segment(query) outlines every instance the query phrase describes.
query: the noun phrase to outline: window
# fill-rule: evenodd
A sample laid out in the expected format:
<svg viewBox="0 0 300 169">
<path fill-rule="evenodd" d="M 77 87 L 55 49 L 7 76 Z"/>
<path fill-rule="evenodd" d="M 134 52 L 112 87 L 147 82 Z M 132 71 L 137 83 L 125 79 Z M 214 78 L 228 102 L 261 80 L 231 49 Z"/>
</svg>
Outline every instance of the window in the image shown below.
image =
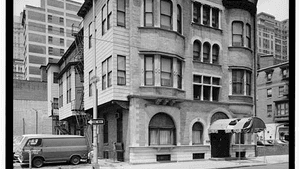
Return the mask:
<svg viewBox="0 0 300 169">
<path fill-rule="evenodd" d="M 53 37 L 52 36 L 48 36 L 48 43 L 52 43 L 51 44 L 53 43 Z"/>
<path fill-rule="evenodd" d="M 169 0 L 161 0 L 160 7 L 161 7 L 160 10 L 160 16 L 161 28 L 167 29 L 171 30 L 172 28 L 172 2 Z"/>
<path fill-rule="evenodd" d="M 107 80 L 106 80 L 107 78 L 107 74 L 106 76 L 107 72 L 107 62 L 106 64 L 107 60 L 106 60 L 102 62 L 102 90 L 105 90 L 107 85 L 106 81 L 107 82 Z"/>
<path fill-rule="evenodd" d="M 93 70 L 92 69 L 89 73 L 89 96 L 92 96 L 93 95 L 92 86 L 91 78 L 93 77 L 92 72 L 93 74 Z"/>
<path fill-rule="evenodd" d="M 107 3 L 107 30 L 109 30 L 111 28 L 112 24 L 112 18 L 111 20 L 112 12 L 112 5 L 111 0 L 108 0 Z"/>
<path fill-rule="evenodd" d="M 147 86 L 151 85 L 150 86 L 154 85 L 154 56 L 152 55 L 145 55 L 144 58 L 144 66 L 145 64 L 144 69 L 145 71 L 144 72 L 145 74 L 144 75 L 145 85 Z"/>
<path fill-rule="evenodd" d="M 52 26 L 48 25 L 48 32 L 52 32 L 53 28 Z"/>
<path fill-rule="evenodd" d="M 200 24 L 201 24 L 201 4 L 196 2 L 194 2 L 193 5 L 193 22 Z"/>
<path fill-rule="evenodd" d="M 63 34 L 64 34 L 64 28 L 60 28 L 60 33 Z"/>
<path fill-rule="evenodd" d="M 67 84 L 67 103 L 71 102 L 71 69 L 70 69 L 66 72 Z"/>
<path fill-rule="evenodd" d="M 284 79 L 289 77 L 289 69 L 287 68 L 282 68 L 282 78 Z"/>
<path fill-rule="evenodd" d="M 276 108 L 277 106 L 276 116 L 281 116 L 290 114 L 289 113 L 289 103 L 287 102 L 280 102 L 282 103 L 277 103 Z"/>
<path fill-rule="evenodd" d="M 63 105 L 63 80 L 61 79 L 59 79 L 59 107 L 62 107 Z"/>
<path fill-rule="evenodd" d="M 232 93 L 235 94 L 244 94 L 244 70 L 232 70 Z"/>
<path fill-rule="evenodd" d="M 245 72 L 246 78 L 246 95 L 250 96 L 251 94 L 251 73 L 248 71 Z"/>
<path fill-rule="evenodd" d="M 217 28 L 219 28 L 219 9 L 215 8 L 212 8 L 212 27 Z"/>
<path fill-rule="evenodd" d="M 194 99 L 195 100 L 199 100 L 214 101 L 218 101 L 219 99 L 220 83 L 220 78 L 216 77 L 205 76 L 199 75 L 194 75 L 193 78 Z"/>
<path fill-rule="evenodd" d="M 163 86 L 167 86 L 171 87 L 173 86 L 172 81 L 172 58 L 165 57 L 161 57 L 161 85 Z"/>
<path fill-rule="evenodd" d="M 58 72 L 53 72 L 53 83 L 58 83 Z"/>
<path fill-rule="evenodd" d="M 198 144 L 203 144 L 203 127 L 201 123 L 199 122 L 197 122 L 193 125 L 192 130 L 192 143 L 193 145 Z"/>
<path fill-rule="evenodd" d="M 272 76 L 272 72 L 270 71 L 271 72 L 266 72 L 267 78 L 268 83 L 270 80 L 271 82 Z"/>
<path fill-rule="evenodd" d="M 203 8 L 203 25 L 210 26 L 210 7 L 206 5 L 204 5 Z"/>
<path fill-rule="evenodd" d="M 112 85 L 112 57 L 109 57 L 107 60 L 107 78 L 108 76 L 107 83 L 107 87 L 111 87 Z"/>
<path fill-rule="evenodd" d="M 235 144 L 245 144 L 245 134 L 243 133 L 237 133 L 233 134 L 235 135 Z"/>
<path fill-rule="evenodd" d="M 246 24 L 246 47 L 251 48 L 251 28 L 249 24 Z"/>
<path fill-rule="evenodd" d="M 144 12 L 145 10 L 144 19 L 144 26 L 153 26 L 153 0 L 146 0 L 144 1 L 145 3 L 145 7 Z"/>
<path fill-rule="evenodd" d="M 181 8 L 178 4 L 177 7 L 177 32 L 181 34 L 182 32 L 182 23 L 181 14 L 182 16 Z"/>
<path fill-rule="evenodd" d="M 194 40 L 193 49 L 193 59 L 196 60 L 200 61 L 201 59 L 201 54 L 200 56 L 201 52 L 201 42 L 200 42 L 196 40 L 195 42 Z"/>
<path fill-rule="evenodd" d="M 63 56 L 64 54 L 64 49 L 60 49 L 60 55 Z"/>
<path fill-rule="evenodd" d="M 52 47 L 48 47 L 48 53 L 49 55 L 53 55 L 53 48 Z"/>
<path fill-rule="evenodd" d="M 271 117 L 272 115 L 272 105 L 270 104 L 271 105 L 267 105 L 267 117 Z"/>
<path fill-rule="evenodd" d="M 117 26 L 120 26 L 125 27 L 125 5 L 126 7 L 125 3 L 125 0 L 117 0 Z"/>
<path fill-rule="evenodd" d="M 60 17 L 59 20 L 60 23 L 64 23 L 64 18 Z"/>
<path fill-rule="evenodd" d="M 117 84 L 120 85 L 126 85 L 126 57 L 124 56 L 118 56 L 117 59 Z"/>
<path fill-rule="evenodd" d="M 62 38 L 60 38 L 60 44 L 63 45 L 64 45 L 64 39 Z"/>
<path fill-rule="evenodd" d="M 243 46 L 243 23 L 238 21 L 234 21 L 232 24 L 232 46 Z"/>
<path fill-rule="evenodd" d="M 92 23 L 92 21 L 89 25 L 88 29 L 89 39 L 89 48 L 93 47 L 92 46 L 92 29 L 91 31 L 92 27 L 91 29 Z"/>
<path fill-rule="evenodd" d="M 286 91 L 285 90 L 284 86 L 279 86 L 279 97 L 282 96 L 284 95 L 282 94 Z"/>
<path fill-rule="evenodd" d="M 29 139 L 26 145 L 27 146 L 40 146 L 42 141 L 42 139 L 32 138 L 34 139 Z"/>
<path fill-rule="evenodd" d="M 203 62 L 205 63 L 209 63 L 210 61 L 210 44 L 207 42 L 206 41 L 203 45 Z"/>
<path fill-rule="evenodd" d="M 178 60 L 177 61 L 177 86 L 180 90 L 182 87 L 182 61 Z"/>
<path fill-rule="evenodd" d="M 267 90 L 267 97 L 272 97 L 272 89 L 270 88 L 268 89 Z"/>
<path fill-rule="evenodd" d="M 157 113 L 159 114 L 154 115 L 150 121 L 149 126 L 149 145 L 175 145 L 175 141 L 176 135 L 174 122 L 170 116 L 164 113 Z"/>
<path fill-rule="evenodd" d="M 53 109 L 58 109 L 58 98 L 53 98 L 53 102 L 52 105 Z"/>
<path fill-rule="evenodd" d="M 106 12 L 107 9 L 105 5 L 102 7 L 102 35 L 104 35 L 105 34 L 107 29 L 106 28 L 106 18 L 107 10 Z"/>
<path fill-rule="evenodd" d="M 48 22 L 52 22 L 52 15 L 48 15 Z"/>
<path fill-rule="evenodd" d="M 215 44 L 214 43 L 212 50 L 212 63 L 214 64 L 218 64 L 219 52 L 219 46 Z"/>
</svg>

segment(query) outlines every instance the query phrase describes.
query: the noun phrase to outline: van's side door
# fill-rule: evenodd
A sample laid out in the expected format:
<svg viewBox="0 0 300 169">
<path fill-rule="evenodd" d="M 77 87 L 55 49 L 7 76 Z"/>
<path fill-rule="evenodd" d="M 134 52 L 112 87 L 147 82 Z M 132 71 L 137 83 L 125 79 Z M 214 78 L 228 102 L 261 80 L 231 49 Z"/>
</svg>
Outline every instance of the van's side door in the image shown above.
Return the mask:
<svg viewBox="0 0 300 169">
<path fill-rule="evenodd" d="M 44 138 L 43 150 L 44 155 L 48 162 L 49 161 L 55 161 L 59 162 L 66 161 L 68 160 L 70 156 L 67 156 L 65 153 L 66 150 L 64 150 L 62 145 L 66 143 L 63 142 L 63 139 L 57 138 Z"/>
</svg>

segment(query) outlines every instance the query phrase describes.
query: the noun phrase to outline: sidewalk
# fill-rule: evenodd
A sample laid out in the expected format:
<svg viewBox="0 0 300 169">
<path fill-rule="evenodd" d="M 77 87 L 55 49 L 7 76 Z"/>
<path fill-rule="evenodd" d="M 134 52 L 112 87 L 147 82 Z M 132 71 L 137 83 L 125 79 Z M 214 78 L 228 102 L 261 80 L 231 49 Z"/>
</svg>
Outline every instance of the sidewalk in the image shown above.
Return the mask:
<svg viewBox="0 0 300 169">
<path fill-rule="evenodd" d="M 281 163 L 285 163 L 289 162 L 289 156 L 287 155 L 274 155 L 276 156 L 255 157 L 244 160 L 219 161 L 209 160 L 205 160 L 174 162 L 153 163 L 147 164 L 132 164 L 125 162 L 113 162 L 112 160 L 102 159 L 98 161 L 98 165 L 99 164 L 101 169 L 170 169 L 168 168 L 175 169 L 219 169 L 234 168 L 238 168 L 250 166 L 259 166 L 263 165 Z M 92 164 L 86 164 L 88 165 L 75 166 L 71 169 L 93 169 Z"/>
</svg>

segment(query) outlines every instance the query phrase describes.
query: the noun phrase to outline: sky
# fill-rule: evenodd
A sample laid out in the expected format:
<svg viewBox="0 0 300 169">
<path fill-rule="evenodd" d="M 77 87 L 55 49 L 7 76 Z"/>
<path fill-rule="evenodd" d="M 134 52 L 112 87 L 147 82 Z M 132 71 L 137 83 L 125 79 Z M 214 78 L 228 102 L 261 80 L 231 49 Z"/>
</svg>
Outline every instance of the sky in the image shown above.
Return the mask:
<svg viewBox="0 0 300 169">
<path fill-rule="evenodd" d="M 289 0 L 258 0 L 257 11 L 257 13 L 264 12 L 272 15 L 275 16 L 275 19 L 280 21 L 290 18 L 288 17 L 289 15 Z M 14 15 L 19 16 L 23 9 L 25 5 L 26 4 L 34 6 L 40 6 L 40 0 L 14 0 Z M 85 1 L 83 0 L 73 0 L 82 3 Z"/>
</svg>

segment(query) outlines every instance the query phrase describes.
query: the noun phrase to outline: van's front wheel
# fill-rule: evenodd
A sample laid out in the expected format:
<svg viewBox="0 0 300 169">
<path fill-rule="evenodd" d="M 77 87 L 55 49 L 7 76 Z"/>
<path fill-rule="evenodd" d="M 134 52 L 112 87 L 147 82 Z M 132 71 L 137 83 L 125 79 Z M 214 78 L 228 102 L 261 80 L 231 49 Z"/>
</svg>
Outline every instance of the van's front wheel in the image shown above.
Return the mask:
<svg viewBox="0 0 300 169">
<path fill-rule="evenodd" d="M 80 163 L 80 159 L 82 159 L 78 156 L 72 156 L 71 160 L 70 158 L 70 163 L 74 165 L 78 165 Z"/>
<path fill-rule="evenodd" d="M 38 168 L 42 167 L 44 162 L 42 158 L 38 157 L 36 158 L 34 158 L 32 162 L 33 166 Z"/>
</svg>

